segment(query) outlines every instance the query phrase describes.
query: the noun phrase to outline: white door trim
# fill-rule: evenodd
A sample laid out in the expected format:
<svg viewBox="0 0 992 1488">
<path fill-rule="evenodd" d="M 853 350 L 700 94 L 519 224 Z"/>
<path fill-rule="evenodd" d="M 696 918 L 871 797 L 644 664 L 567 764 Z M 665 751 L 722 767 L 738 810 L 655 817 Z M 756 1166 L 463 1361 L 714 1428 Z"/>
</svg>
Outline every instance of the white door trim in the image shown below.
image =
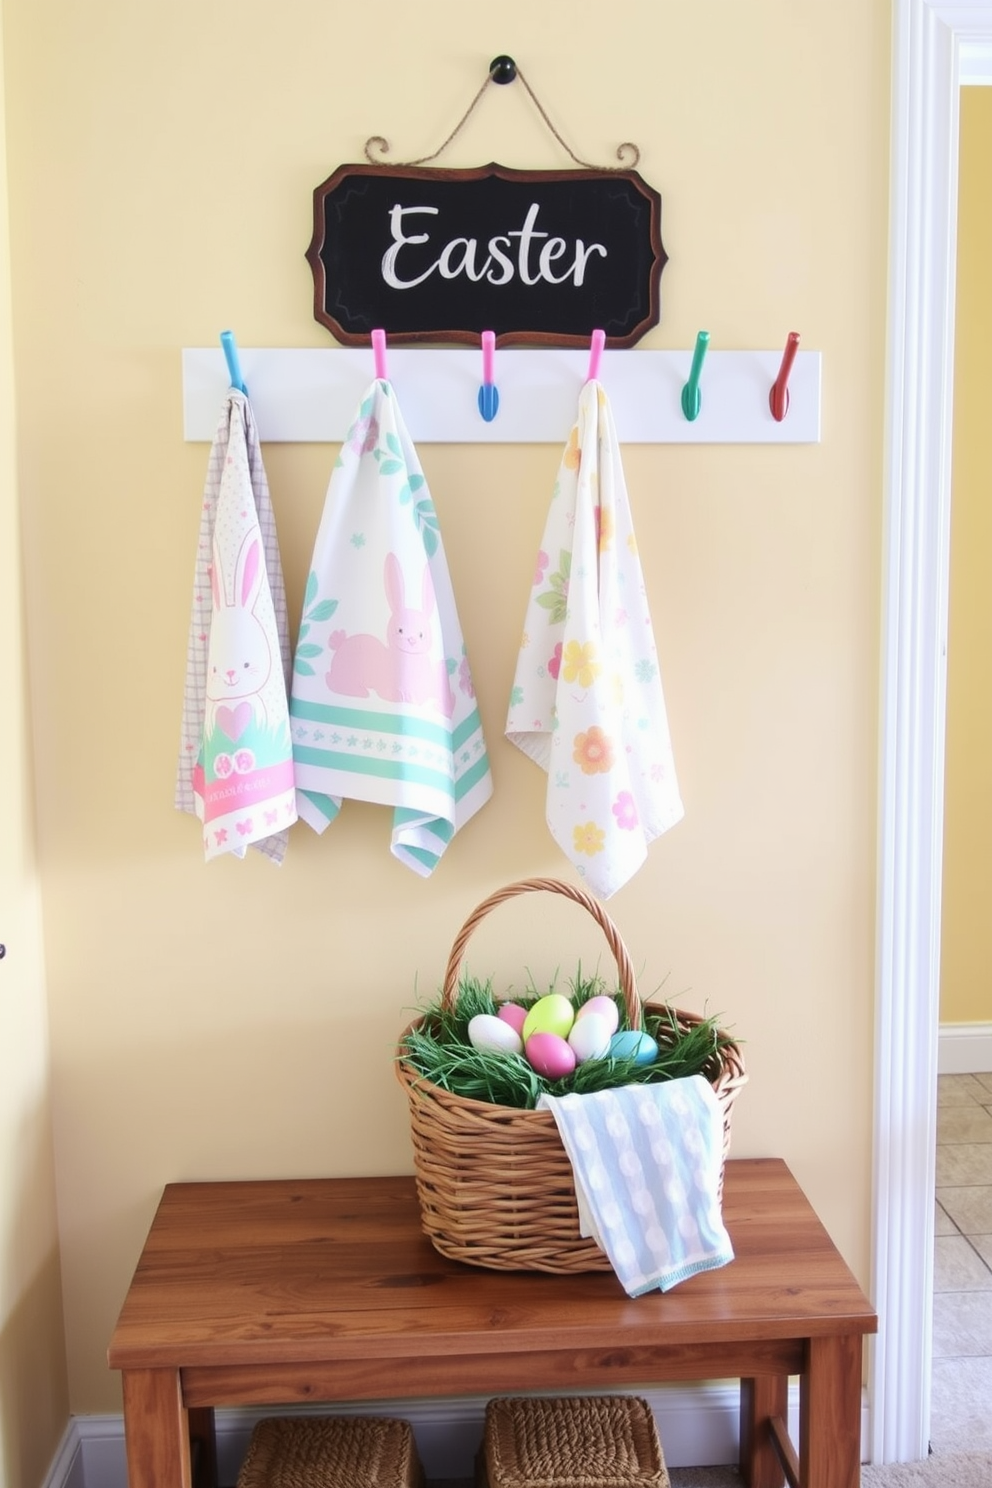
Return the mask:
<svg viewBox="0 0 992 1488">
<path fill-rule="evenodd" d="M 880 1319 L 871 1355 L 872 1462 L 881 1463 L 922 1459 L 928 1448 L 932 1354 L 932 1286 L 947 617 L 959 99 L 959 83 L 992 83 L 992 4 L 987 0 L 895 0 L 893 22 L 892 119 L 883 626 L 876 1019 L 872 1294 Z"/>
</svg>

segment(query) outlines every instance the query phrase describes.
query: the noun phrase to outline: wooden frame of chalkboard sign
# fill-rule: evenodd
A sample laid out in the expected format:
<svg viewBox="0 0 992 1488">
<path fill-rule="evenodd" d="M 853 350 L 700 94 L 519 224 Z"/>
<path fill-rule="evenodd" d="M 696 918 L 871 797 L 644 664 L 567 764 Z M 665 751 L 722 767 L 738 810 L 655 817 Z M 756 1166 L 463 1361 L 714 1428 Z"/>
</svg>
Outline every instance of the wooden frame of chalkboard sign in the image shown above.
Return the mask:
<svg viewBox="0 0 992 1488">
<path fill-rule="evenodd" d="M 372 329 L 384 328 L 391 344 L 434 342 L 478 344 L 482 330 L 495 331 L 497 345 L 587 346 L 593 329 L 603 328 L 609 348 L 631 347 L 660 319 L 660 276 L 668 257 L 661 242 L 661 196 L 633 170 L 522 171 L 492 163 L 468 169 L 343 165 L 314 190 L 313 236 L 306 255 L 314 277 L 314 316 L 345 346 L 367 345 Z"/>
</svg>

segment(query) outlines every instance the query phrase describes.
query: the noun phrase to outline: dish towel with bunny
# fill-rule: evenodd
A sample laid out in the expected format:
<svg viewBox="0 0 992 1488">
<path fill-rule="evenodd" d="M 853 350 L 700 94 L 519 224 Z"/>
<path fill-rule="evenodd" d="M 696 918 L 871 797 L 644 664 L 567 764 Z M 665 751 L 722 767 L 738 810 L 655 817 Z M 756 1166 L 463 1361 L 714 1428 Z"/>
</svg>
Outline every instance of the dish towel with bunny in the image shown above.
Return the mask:
<svg viewBox="0 0 992 1488">
<path fill-rule="evenodd" d="M 592 1238 L 603 1249 L 629 1297 L 657 1289 L 667 1291 L 693 1275 L 724 1266 L 735 1257 L 722 1217 L 720 1187 L 723 1153 L 723 1118 L 715 1091 L 702 1075 L 653 1084 L 637 1084 L 585 1094 L 541 1095 L 537 1108 L 551 1110 L 573 1169 L 582 1236 Z"/>
<path fill-rule="evenodd" d="M 607 899 L 644 863 L 648 844 L 682 818 L 683 808 L 676 778 L 656 650 L 612 414 L 603 387 L 591 380 L 581 391 L 577 420 L 563 453 L 534 576 L 506 724 L 506 737 L 547 772 L 546 817 L 551 834 L 594 894 Z"/>
<path fill-rule="evenodd" d="M 336 818 L 344 797 L 393 807 L 391 852 L 424 878 L 433 871 L 454 834 L 487 802 L 493 789 L 488 756 L 434 505 L 390 383 L 379 379 L 368 388 L 332 472 L 309 573 L 293 669 L 290 705 L 299 816 L 320 833 Z"/>
<path fill-rule="evenodd" d="M 289 825 L 297 819 L 286 684 L 290 655 L 286 599 L 274 517 L 254 418 L 247 398 L 232 388 L 222 413 L 210 454 L 202 508 L 188 644 L 182 732 L 175 793 L 175 807 L 200 817 L 207 861 L 228 853 L 243 858 L 250 844 L 278 863 L 285 857 Z"/>
</svg>

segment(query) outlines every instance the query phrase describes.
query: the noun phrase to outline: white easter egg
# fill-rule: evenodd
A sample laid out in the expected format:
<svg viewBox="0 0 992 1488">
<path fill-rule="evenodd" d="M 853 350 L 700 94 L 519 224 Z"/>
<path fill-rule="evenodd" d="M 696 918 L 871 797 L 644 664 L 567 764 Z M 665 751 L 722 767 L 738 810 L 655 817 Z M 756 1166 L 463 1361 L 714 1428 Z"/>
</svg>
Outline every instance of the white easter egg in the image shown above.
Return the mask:
<svg viewBox="0 0 992 1488">
<path fill-rule="evenodd" d="M 576 1057 L 577 1063 L 582 1064 L 587 1060 L 604 1057 L 609 1048 L 613 1030 L 608 1019 L 595 1013 L 591 1013 L 576 1020 L 568 1036 L 568 1042 Z"/>
<path fill-rule="evenodd" d="M 577 1021 L 591 1015 L 601 1016 L 609 1022 L 611 1034 L 617 1031 L 619 1020 L 619 1013 L 616 1002 L 611 997 L 604 995 L 596 995 L 589 999 L 581 1005 L 576 1014 Z"/>
<path fill-rule="evenodd" d="M 522 1040 L 516 1030 L 508 1023 L 495 1015 L 487 1014 L 478 1014 L 469 1021 L 467 1032 L 470 1041 L 474 1048 L 481 1051 L 512 1053 L 521 1053 L 523 1048 Z"/>
</svg>

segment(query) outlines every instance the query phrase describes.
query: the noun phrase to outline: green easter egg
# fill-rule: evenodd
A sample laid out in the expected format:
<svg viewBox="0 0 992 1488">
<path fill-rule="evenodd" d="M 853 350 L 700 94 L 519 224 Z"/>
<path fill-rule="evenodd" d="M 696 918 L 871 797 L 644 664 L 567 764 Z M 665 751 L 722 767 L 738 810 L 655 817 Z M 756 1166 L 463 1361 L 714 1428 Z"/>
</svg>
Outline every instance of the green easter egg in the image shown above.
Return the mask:
<svg viewBox="0 0 992 1488">
<path fill-rule="evenodd" d="M 522 1035 L 525 1044 L 531 1034 L 539 1032 L 551 1032 L 566 1040 L 574 1021 L 574 1009 L 569 998 L 562 994 L 552 993 L 538 999 L 530 1009 L 523 1026 Z"/>
</svg>

